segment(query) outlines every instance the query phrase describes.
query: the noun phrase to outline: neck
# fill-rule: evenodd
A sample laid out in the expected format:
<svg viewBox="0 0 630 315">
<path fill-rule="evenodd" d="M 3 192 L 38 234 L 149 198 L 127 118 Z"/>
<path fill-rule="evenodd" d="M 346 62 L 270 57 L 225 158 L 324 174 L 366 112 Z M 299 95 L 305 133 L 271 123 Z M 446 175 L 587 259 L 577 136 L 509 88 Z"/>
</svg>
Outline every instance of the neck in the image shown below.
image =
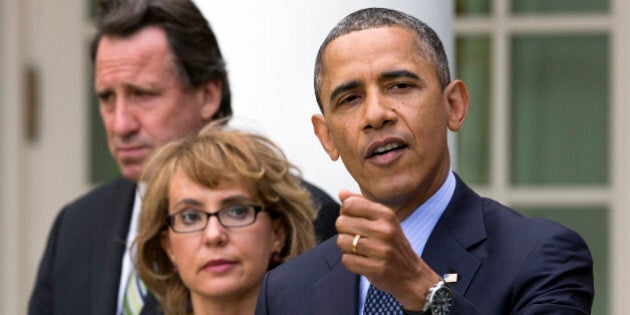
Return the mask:
<svg viewBox="0 0 630 315">
<path fill-rule="evenodd" d="M 431 174 L 427 178 L 428 180 L 422 183 L 419 187 L 404 198 L 390 204 L 386 204 L 395 211 L 398 218 L 401 222 L 436 193 L 444 183 L 450 171 L 450 166 L 448 163 L 439 167 Z"/>
<path fill-rule="evenodd" d="M 257 297 L 257 295 L 243 296 L 236 298 L 212 298 L 202 297 L 191 293 L 191 299 L 194 315 L 211 315 L 215 314 L 236 315 L 250 315 L 254 314 Z"/>
</svg>

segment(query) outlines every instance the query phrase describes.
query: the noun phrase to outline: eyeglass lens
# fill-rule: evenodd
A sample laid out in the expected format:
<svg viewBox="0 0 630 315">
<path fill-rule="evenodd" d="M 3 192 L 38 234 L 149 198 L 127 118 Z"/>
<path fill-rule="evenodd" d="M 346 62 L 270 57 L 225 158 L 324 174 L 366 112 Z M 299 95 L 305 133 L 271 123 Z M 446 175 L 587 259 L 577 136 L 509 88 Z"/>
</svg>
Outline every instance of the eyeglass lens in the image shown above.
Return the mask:
<svg viewBox="0 0 630 315">
<path fill-rule="evenodd" d="M 213 213 L 192 209 L 190 210 L 183 210 L 171 215 L 169 222 L 175 232 L 179 232 L 186 233 L 198 231 L 205 229 L 211 216 L 216 216 L 219 222 L 222 226 L 227 228 L 234 227 L 239 227 L 249 225 L 255 222 L 258 206 L 241 204 L 239 205 L 234 205 L 223 208 Z"/>
</svg>

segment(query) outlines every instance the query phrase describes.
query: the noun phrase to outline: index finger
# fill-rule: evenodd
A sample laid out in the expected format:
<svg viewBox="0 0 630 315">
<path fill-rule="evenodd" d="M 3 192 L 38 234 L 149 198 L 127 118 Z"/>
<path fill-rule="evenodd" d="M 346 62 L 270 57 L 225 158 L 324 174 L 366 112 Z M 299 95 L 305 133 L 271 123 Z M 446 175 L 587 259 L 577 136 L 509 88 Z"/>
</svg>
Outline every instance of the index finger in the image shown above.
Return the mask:
<svg viewBox="0 0 630 315">
<path fill-rule="evenodd" d="M 341 189 L 338 194 L 339 201 L 343 203 L 346 199 L 352 196 L 362 196 L 359 194 L 357 194 L 345 189 Z"/>
<path fill-rule="evenodd" d="M 339 195 L 341 202 L 340 215 L 367 219 L 372 221 L 377 219 L 391 216 L 395 216 L 393 210 L 379 203 L 370 200 L 359 194 L 354 194 L 347 191 L 341 191 Z"/>
</svg>

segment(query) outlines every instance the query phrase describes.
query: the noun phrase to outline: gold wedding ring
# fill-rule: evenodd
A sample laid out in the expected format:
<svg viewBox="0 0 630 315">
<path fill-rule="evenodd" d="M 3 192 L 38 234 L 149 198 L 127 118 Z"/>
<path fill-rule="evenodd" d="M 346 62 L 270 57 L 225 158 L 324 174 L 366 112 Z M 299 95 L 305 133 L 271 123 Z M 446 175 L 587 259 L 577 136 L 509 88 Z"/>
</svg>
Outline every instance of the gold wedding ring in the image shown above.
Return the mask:
<svg viewBox="0 0 630 315">
<path fill-rule="evenodd" d="M 362 236 L 360 234 L 356 234 L 354 238 L 352 243 L 352 247 L 351 250 L 353 254 L 357 254 L 357 246 L 359 241 Z"/>
</svg>

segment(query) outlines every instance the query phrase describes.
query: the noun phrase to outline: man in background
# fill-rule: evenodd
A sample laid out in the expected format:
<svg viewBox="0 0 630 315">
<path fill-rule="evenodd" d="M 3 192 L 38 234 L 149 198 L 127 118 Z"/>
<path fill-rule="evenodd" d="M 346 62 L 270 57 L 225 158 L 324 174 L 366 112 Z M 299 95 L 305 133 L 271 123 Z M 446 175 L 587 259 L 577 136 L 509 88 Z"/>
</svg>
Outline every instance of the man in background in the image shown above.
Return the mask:
<svg viewBox="0 0 630 315">
<path fill-rule="evenodd" d="M 316 59 L 314 81 L 316 97 L 322 113 L 312 116 L 314 131 L 332 161 L 341 158 L 346 168 L 360 186 L 361 194 L 343 190 L 338 194 L 343 206 L 336 224 L 339 235 L 267 273 L 258 299 L 256 314 L 430 314 L 434 315 L 463 314 L 496 315 L 503 314 L 590 314 L 593 297 L 593 263 L 588 247 L 579 235 L 555 222 L 524 217 L 495 201 L 477 196 L 451 169 L 446 131 L 459 131 L 467 114 L 469 98 L 465 84 L 459 80 L 451 80 L 446 56 L 441 41 L 431 28 L 412 16 L 390 9 L 370 8 L 352 13 L 337 24 L 321 45 Z"/>
<path fill-rule="evenodd" d="M 136 218 L 140 208 L 140 187 L 136 185 L 145 162 L 152 152 L 169 141 L 195 133 L 211 120 L 228 117 L 232 114 L 229 83 L 225 66 L 217 41 L 207 22 L 193 2 L 186 0 L 114 0 L 101 2 L 97 33 L 93 42 L 91 54 L 94 67 L 94 86 L 99 102 L 99 108 L 108 138 L 108 146 L 119 167 L 122 177 L 95 189 L 63 208 L 56 219 L 51 231 L 29 304 L 29 314 L 138 314 L 153 314 L 159 312 L 155 301 L 136 278 L 129 247 L 136 234 Z M 321 190 L 308 183 L 303 183 L 322 210 L 315 222 L 317 237 L 323 240 L 335 234 L 334 221 L 338 213 L 338 204 Z"/>
</svg>

